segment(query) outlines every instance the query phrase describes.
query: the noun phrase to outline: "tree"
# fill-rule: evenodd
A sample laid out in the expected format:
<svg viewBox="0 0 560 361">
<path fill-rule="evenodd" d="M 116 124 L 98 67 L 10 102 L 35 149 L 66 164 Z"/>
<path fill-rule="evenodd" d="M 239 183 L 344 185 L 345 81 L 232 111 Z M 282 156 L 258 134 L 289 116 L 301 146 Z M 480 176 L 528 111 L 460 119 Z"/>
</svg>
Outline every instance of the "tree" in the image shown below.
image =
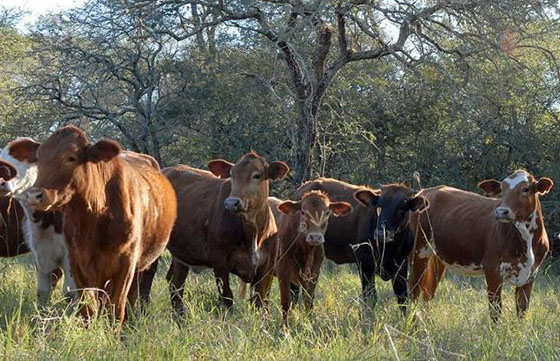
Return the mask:
<svg viewBox="0 0 560 361">
<path fill-rule="evenodd" d="M 156 3 L 144 1 L 147 6 L 160 6 L 165 14 L 175 15 L 176 21 L 154 28 L 156 32 L 173 36 L 178 41 L 188 39 L 220 24 L 227 26 L 230 35 L 236 30 L 240 38 L 249 35 L 259 35 L 275 46 L 272 56 L 281 56 L 290 77 L 290 86 L 296 115 L 293 144 L 296 184 L 311 177 L 318 134 L 318 122 L 324 96 L 341 69 L 350 63 L 392 56 L 401 62 L 406 69 L 413 69 L 425 62 L 436 62 L 439 56 L 445 55 L 468 66 L 468 57 L 475 53 L 500 51 L 514 40 L 519 43 L 534 36 L 528 25 L 536 19 L 547 20 L 552 12 L 547 12 L 542 1 L 479 1 L 456 0 L 381 2 L 364 0 L 344 1 L 258 0 L 238 1 L 165 0 Z M 391 37 L 393 30 L 397 36 Z"/>
<path fill-rule="evenodd" d="M 140 8 L 136 8 L 125 2 L 104 0 L 88 2 L 82 7 L 45 18 L 40 22 L 32 35 L 35 46 L 32 54 L 38 61 L 37 66 L 31 70 L 28 76 L 29 82 L 23 89 L 28 100 L 40 103 L 55 102 L 62 105 L 59 124 L 80 119 L 85 117 L 97 127 L 107 128 L 107 124 L 122 135 L 126 144 L 133 150 L 153 155 L 158 161 L 162 161 L 161 148 L 174 140 L 174 123 L 162 115 L 185 88 L 188 80 L 177 73 L 171 65 L 181 51 L 171 37 L 151 32 L 148 24 L 157 20 Z"/>
</svg>

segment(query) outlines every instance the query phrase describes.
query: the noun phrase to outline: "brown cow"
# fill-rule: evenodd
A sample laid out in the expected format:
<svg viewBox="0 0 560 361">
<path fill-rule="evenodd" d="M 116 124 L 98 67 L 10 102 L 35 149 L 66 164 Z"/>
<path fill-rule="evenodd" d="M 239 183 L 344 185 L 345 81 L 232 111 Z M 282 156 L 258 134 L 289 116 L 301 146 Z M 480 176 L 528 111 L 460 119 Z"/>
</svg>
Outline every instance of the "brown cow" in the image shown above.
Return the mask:
<svg viewBox="0 0 560 361">
<path fill-rule="evenodd" d="M 541 178 L 537 181 L 534 177 L 525 171 L 519 170 L 506 178 L 501 182 L 494 180 L 483 181 L 477 186 L 487 194 L 495 195 L 501 194 L 500 198 L 488 198 L 469 192 L 445 186 L 425 189 L 419 193 L 431 202 L 428 211 L 421 214 L 416 213 L 411 216 L 411 226 L 416 234 L 415 247 L 413 252 L 410 285 L 414 299 L 422 292 L 426 300 L 433 298 L 439 282 L 447 267 L 464 274 L 485 276 L 492 319 L 496 321 L 501 311 L 501 292 L 503 282 L 508 282 L 516 286 L 516 306 L 518 314 L 522 316 L 528 308 L 530 295 L 535 276 L 549 249 L 549 243 L 542 216 L 539 196 L 548 193 L 554 183 L 548 178 Z"/>
<path fill-rule="evenodd" d="M 304 303 L 307 309 L 311 309 L 313 305 L 314 293 L 324 256 L 324 250 L 325 234 L 331 214 L 336 217 L 345 216 L 352 211 L 352 206 L 345 202 L 331 202 L 327 194 L 317 191 L 306 193 L 298 202 L 286 201 L 277 206 L 279 210 L 285 214 L 282 218 L 280 227 L 278 231 L 278 249 L 275 258 L 275 270 L 278 278 L 284 322 L 287 322 L 288 313 L 291 303 L 291 285 L 295 284 L 304 287 Z"/>
<path fill-rule="evenodd" d="M 83 131 L 73 125 L 56 130 L 37 150 L 38 177 L 33 188 L 27 192 L 28 205 L 40 210 L 62 209 L 64 217 L 64 232 L 70 255 L 71 269 L 80 293 L 87 292 L 96 306 L 101 300 L 121 322 L 125 320 L 127 298 L 132 306 L 137 298 L 137 286 L 141 273 L 149 268 L 165 248 L 176 217 L 177 206 L 175 193 L 169 181 L 146 161 L 130 161 L 120 155 L 122 150 L 117 142 L 103 139 L 92 145 Z M 83 306 L 82 315 L 89 316 L 90 310 Z"/>
<path fill-rule="evenodd" d="M 197 270 L 205 268 L 213 268 L 223 302 L 229 307 L 233 302 L 229 279 L 230 272 L 237 275 L 246 283 L 260 277 L 257 271 L 261 262 L 267 258 L 259 254 L 261 244 L 276 233 L 276 225 L 267 201 L 270 181 L 283 178 L 290 168 L 283 162 L 269 163 L 262 157 L 252 151 L 242 157 L 235 165 L 224 160 L 214 160 L 209 163 L 210 172 L 181 165 L 163 170 L 177 191 L 179 215 L 168 246 L 173 256 L 172 264 L 168 274 L 170 282 L 171 298 L 174 309 L 179 315 L 183 314 L 182 292 L 189 269 Z"/>
</svg>

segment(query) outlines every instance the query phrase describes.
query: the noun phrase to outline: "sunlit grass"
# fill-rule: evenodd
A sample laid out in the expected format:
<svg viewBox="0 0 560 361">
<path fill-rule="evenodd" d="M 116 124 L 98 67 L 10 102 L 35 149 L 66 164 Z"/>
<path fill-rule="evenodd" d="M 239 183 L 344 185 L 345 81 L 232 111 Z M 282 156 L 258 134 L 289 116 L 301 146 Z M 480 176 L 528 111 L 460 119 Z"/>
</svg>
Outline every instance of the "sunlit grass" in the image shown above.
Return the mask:
<svg viewBox="0 0 560 361">
<path fill-rule="evenodd" d="M 399 359 L 404 360 L 445 359 L 506 360 L 537 360 L 560 359 L 560 298 L 558 294 L 560 283 L 556 272 L 547 270 L 539 275 L 532 297 L 530 309 L 525 319 L 519 320 L 515 314 L 513 289 L 508 286 L 504 293 L 504 312 L 499 324 L 493 324 L 489 318 L 483 279 L 459 277 L 448 273 L 434 301 L 429 304 L 421 304 L 406 317 L 402 316 L 393 297 L 390 284 L 378 280 L 379 302 L 374 311 L 367 310 L 361 305 L 359 280 L 353 267 L 328 267 L 321 277 L 313 312 L 310 316 L 302 307 L 297 307 L 290 315 L 291 328 L 282 327 L 277 286 L 273 288 L 271 311 L 269 315 L 253 308 L 246 300 L 238 301 L 232 310 L 226 311 L 219 304 L 214 282 L 210 273 L 190 274 L 187 283 L 185 320 L 179 325 L 172 319 L 165 275 L 169 260 L 162 261 L 152 292 L 152 301 L 145 315 L 134 314 L 119 335 L 117 326 L 106 317 L 99 317 L 86 329 L 78 318 L 65 314 L 66 303 L 58 289 L 53 295 L 52 306 L 40 311 L 35 308 L 35 275 L 29 257 L 1 260 L 0 305 L 0 356 L 4 359 L 147 359 L 151 360 L 186 359 L 208 360 L 239 359 L 293 360 L 300 359 L 325 360 Z"/>
</svg>

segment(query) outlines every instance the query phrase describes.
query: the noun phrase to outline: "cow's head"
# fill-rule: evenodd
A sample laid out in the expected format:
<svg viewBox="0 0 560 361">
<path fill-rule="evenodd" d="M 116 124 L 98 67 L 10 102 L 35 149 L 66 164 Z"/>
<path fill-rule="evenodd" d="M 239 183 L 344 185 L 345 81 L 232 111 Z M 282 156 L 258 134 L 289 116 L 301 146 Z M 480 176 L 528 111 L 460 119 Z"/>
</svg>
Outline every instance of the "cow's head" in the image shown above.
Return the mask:
<svg viewBox="0 0 560 361">
<path fill-rule="evenodd" d="M 67 126 L 59 129 L 55 132 L 42 144 L 38 148 L 36 153 L 38 172 L 37 179 L 33 187 L 27 191 L 27 202 L 29 206 L 45 211 L 54 208 L 58 208 L 68 203 L 76 192 L 82 192 L 89 207 L 93 206 L 89 199 L 99 203 L 105 195 L 104 187 L 100 185 L 99 180 L 110 176 L 108 167 L 97 167 L 112 160 L 120 154 L 121 148 L 117 142 L 110 140 L 101 140 L 94 144 L 90 143 L 85 133 L 80 129 L 74 126 Z"/>
<path fill-rule="evenodd" d="M 36 157 L 35 153 L 40 144 L 29 138 L 19 138 L 11 142 L 0 152 L 0 159 L 9 165 L 5 167 L 3 172 L 5 176 L 9 176 L 11 179 L 4 178 L 0 187 L 0 195 L 5 196 L 11 196 L 18 197 L 24 194 L 36 181 L 37 173 Z M 9 167 L 13 168 L 15 172 L 8 170 Z"/>
<path fill-rule="evenodd" d="M 382 187 L 381 190 L 361 189 L 354 193 L 354 197 L 363 205 L 367 207 L 376 207 L 378 216 L 375 226 L 371 231 L 370 239 L 374 239 L 380 242 L 392 242 L 399 231 L 407 229 L 408 219 L 410 212 L 418 211 L 422 211 L 429 205 L 428 200 L 423 197 L 416 194 L 417 192 L 412 190 L 403 184 L 390 184 Z"/>
<path fill-rule="evenodd" d="M 265 159 L 253 151 L 245 155 L 234 164 L 221 159 L 213 160 L 209 162 L 208 167 L 213 174 L 221 178 L 227 178 L 231 177 L 231 190 L 229 195 L 224 201 L 225 208 L 228 212 L 237 213 L 249 213 L 267 206 L 269 191 L 269 181 L 273 180 L 282 179 L 289 172 L 289 167 L 283 162 L 276 161 L 269 164 Z"/>
<path fill-rule="evenodd" d="M 478 187 L 488 195 L 501 195 L 501 199 L 499 204 L 494 213 L 495 219 L 501 222 L 523 222 L 529 220 L 536 209 L 539 195 L 543 195 L 549 192 L 553 185 L 553 181 L 549 178 L 544 177 L 537 180 L 530 174 L 523 170 L 518 170 L 500 182 L 496 180 L 486 180 L 479 183 Z"/>
<path fill-rule="evenodd" d="M 0 159 L 0 196 L 11 195 L 13 191 L 13 187 L 10 180 L 14 179 L 17 175 L 17 169 L 11 164 L 7 162 Z"/>
<path fill-rule="evenodd" d="M 292 201 L 285 201 L 278 205 L 278 209 L 285 214 L 293 214 L 299 211 L 299 232 L 306 235 L 306 242 L 313 246 L 322 245 L 324 242 L 324 235 L 327 229 L 329 219 L 331 215 L 337 216 L 345 216 L 352 211 L 352 207 L 349 203 L 343 202 L 330 202 L 329 198 L 326 194 L 319 191 L 312 191 L 305 194 L 301 200 L 296 202 Z"/>
</svg>

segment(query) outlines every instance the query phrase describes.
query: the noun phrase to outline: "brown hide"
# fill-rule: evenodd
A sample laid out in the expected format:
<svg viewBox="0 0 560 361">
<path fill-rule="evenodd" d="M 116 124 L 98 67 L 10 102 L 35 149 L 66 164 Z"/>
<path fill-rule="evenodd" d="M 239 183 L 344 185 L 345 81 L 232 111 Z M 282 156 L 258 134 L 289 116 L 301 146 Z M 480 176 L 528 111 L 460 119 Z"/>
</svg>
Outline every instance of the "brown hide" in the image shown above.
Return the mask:
<svg viewBox="0 0 560 361">
<path fill-rule="evenodd" d="M 70 255 L 72 271 L 78 289 L 93 288 L 100 291 L 87 291 L 95 305 L 99 300 L 108 307 L 120 321 L 125 321 L 125 307 L 127 300 L 133 305 L 137 297 L 138 274 L 150 267 L 165 248 L 175 219 L 177 210 L 175 193 L 169 181 L 147 161 L 128 161 L 119 155 L 121 149 L 117 142 L 103 140 L 91 145 L 83 131 L 73 126 L 60 128 L 40 146 L 37 152 L 39 174 L 34 188 L 28 192 L 28 204 L 40 210 L 61 209 L 64 215 L 63 226 Z M 83 308 L 82 313 L 87 316 L 91 310 Z"/>
<path fill-rule="evenodd" d="M 504 282 L 512 283 L 516 287 L 517 311 L 521 315 L 526 311 L 534 278 L 549 249 L 549 243 L 542 216 L 538 192 L 531 188 L 536 182 L 534 178 L 527 174 L 528 181 L 517 184 L 514 190 L 504 189 L 508 183 L 502 181 L 502 191 L 508 198 L 488 198 L 469 192 L 445 186 L 441 186 L 422 190 L 419 194 L 429 200 L 430 207 L 422 214 L 414 213 L 411 217 L 411 228 L 416 234 L 415 246 L 413 252 L 410 285 L 414 299 L 422 292 L 426 300 L 434 297 L 437 286 L 447 267 L 464 274 L 485 276 L 487 284 L 493 319 L 497 319 L 501 308 L 501 289 Z M 505 220 L 503 213 L 496 211 L 505 204 L 512 208 L 510 215 L 517 215 L 511 220 Z M 531 190 L 526 194 L 521 194 L 528 186 Z"/>
<path fill-rule="evenodd" d="M 276 233 L 276 225 L 268 203 L 269 181 L 283 177 L 288 168 L 282 162 L 267 163 L 265 159 L 252 152 L 244 156 L 234 165 L 222 160 L 211 161 L 209 166 L 214 173 L 182 165 L 164 169 L 164 173 L 171 182 L 177 193 L 178 199 L 178 218 L 168 246 L 173 256 L 173 263 L 168 274 L 172 289 L 172 301 L 174 308 L 179 314 L 183 312 L 181 297 L 183 286 L 189 269 L 213 268 L 223 301 L 229 307 L 232 303 L 232 294 L 229 284 L 229 273 L 237 274 L 244 282 L 252 282 L 256 276 L 260 264 L 268 258 L 260 252 L 264 249 L 263 244 Z M 227 210 L 224 204 L 233 198 L 241 200 L 232 210 Z"/>
</svg>

